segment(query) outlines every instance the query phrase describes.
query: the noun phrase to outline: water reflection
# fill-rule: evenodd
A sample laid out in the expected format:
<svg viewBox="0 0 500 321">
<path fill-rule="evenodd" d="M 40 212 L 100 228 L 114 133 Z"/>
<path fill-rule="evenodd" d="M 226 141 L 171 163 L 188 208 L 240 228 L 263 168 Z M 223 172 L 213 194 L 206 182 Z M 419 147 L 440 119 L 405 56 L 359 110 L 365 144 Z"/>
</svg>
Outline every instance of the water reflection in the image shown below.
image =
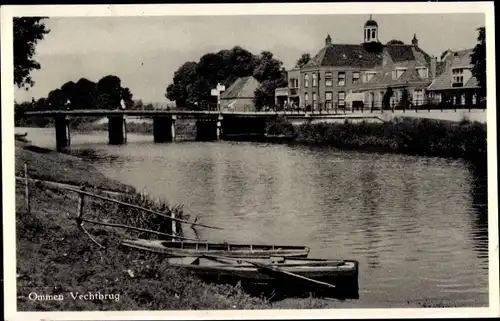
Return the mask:
<svg viewBox="0 0 500 321">
<path fill-rule="evenodd" d="M 488 188 L 488 182 L 486 173 L 487 169 L 485 165 L 477 164 L 470 164 L 469 169 L 471 173 L 471 184 L 472 206 L 475 211 L 471 211 L 472 219 L 472 227 L 470 232 L 473 244 L 479 258 L 488 258 Z M 486 264 L 483 268 L 487 268 Z"/>
<path fill-rule="evenodd" d="M 224 231 L 199 229 L 202 239 L 260 243 L 307 244 L 311 249 L 310 257 L 347 258 L 360 260 L 360 306 L 387 306 L 430 298 L 460 306 L 483 306 L 488 304 L 487 207 L 486 175 L 484 168 L 469 168 L 462 162 L 431 158 L 341 151 L 327 148 L 223 142 L 206 143 L 188 142 L 169 144 L 153 144 L 130 135 L 129 144 L 118 147 L 99 144 L 91 145 L 95 137 L 78 136 L 73 142 L 73 149 L 93 147 L 104 156 L 96 159 L 98 168 L 109 177 L 125 182 L 156 197 L 166 198 L 172 204 L 185 204 L 185 211 L 209 224 L 225 227 Z M 46 136 L 29 133 L 29 137 L 40 138 L 42 145 L 55 145 Z"/>
<path fill-rule="evenodd" d="M 379 240 L 376 234 L 379 229 L 379 207 L 381 187 L 378 183 L 376 173 L 375 162 L 370 162 L 361 168 L 359 179 L 361 183 L 361 188 L 359 195 L 362 201 L 362 206 L 360 214 L 361 226 L 364 230 L 365 236 L 367 240 L 366 251 L 369 267 L 376 268 L 380 266 L 378 250 L 374 243 Z"/>
</svg>

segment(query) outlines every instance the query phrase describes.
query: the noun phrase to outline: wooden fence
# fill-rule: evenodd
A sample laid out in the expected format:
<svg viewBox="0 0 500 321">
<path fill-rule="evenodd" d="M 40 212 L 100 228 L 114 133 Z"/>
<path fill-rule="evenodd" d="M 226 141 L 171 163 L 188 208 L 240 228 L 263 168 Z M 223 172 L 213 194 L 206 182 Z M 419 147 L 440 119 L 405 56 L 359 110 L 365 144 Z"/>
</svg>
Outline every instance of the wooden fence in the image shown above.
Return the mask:
<svg viewBox="0 0 500 321">
<path fill-rule="evenodd" d="M 31 214 L 29 183 L 31 181 L 43 183 L 59 189 L 70 191 L 78 194 L 77 216 L 72 218 L 76 221 L 78 228 L 82 230 L 93 242 L 101 248 L 105 247 L 97 242 L 84 226 L 84 223 L 99 225 L 132 230 L 169 237 L 174 241 L 180 240 L 203 241 L 199 239 L 190 238 L 178 235 L 176 222 L 183 224 L 187 224 L 192 227 L 197 226 L 213 229 L 223 230 L 222 228 L 201 223 L 194 221 L 190 221 L 175 217 L 175 212 L 171 211 L 171 216 L 141 206 L 128 203 L 115 199 L 86 191 L 84 187 L 79 188 L 73 185 L 51 181 L 47 181 L 36 179 L 30 179 L 28 176 L 28 167 L 26 163 L 24 166 L 24 177 L 20 177 L 16 176 L 16 180 L 24 182 L 25 186 L 25 199 L 27 212 Z M 132 226 L 123 224 L 101 222 L 84 218 L 84 213 L 85 197 L 89 197 L 99 199 L 142 211 L 142 212 L 162 217 L 172 222 L 172 234 Z M 126 195 L 128 194 L 113 191 L 99 190 L 112 195 Z"/>
</svg>

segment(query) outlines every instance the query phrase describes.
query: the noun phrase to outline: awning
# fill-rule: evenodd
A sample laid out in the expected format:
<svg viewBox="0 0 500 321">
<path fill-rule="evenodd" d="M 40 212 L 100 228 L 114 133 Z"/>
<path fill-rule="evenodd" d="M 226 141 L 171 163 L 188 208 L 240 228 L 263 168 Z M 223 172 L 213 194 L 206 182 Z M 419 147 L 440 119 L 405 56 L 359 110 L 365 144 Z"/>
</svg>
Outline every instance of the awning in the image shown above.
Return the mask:
<svg viewBox="0 0 500 321">
<path fill-rule="evenodd" d="M 350 93 L 346 95 L 345 101 L 348 102 L 360 101 L 364 101 L 364 93 Z"/>
</svg>

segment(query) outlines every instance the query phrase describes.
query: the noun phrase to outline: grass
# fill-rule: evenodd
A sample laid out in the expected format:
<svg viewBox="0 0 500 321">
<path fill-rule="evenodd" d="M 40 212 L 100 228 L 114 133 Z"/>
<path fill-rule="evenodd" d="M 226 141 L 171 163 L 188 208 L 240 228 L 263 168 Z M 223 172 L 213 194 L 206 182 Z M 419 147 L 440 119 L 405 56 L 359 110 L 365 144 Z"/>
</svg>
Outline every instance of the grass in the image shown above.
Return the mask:
<svg viewBox="0 0 500 321">
<path fill-rule="evenodd" d="M 357 301 L 340 301 L 309 297 L 304 299 L 292 298 L 274 302 L 262 297 L 255 297 L 245 293 L 239 285 L 209 284 L 183 270 L 169 266 L 162 256 L 121 248 L 119 242 L 124 238 L 143 236 L 137 233 L 89 224 L 84 225 L 94 237 L 107 248 L 99 249 L 77 226 L 73 218 L 77 213 L 77 195 L 37 183 L 30 186 L 31 213 L 26 213 L 23 184 L 16 184 L 17 311 L 90 311 L 159 310 L 296 309 L 342 308 L 358 308 Z M 53 152 L 16 142 L 16 173 L 20 174 L 24 162 L 28 163 L 32 177 L 78 184 L 84 181 L 87 185 L 114 190 L 125 190 L 130 188 L 118 182 L 108 179 L 96 171 L 91 165 L 76 157 Z M 115 204 L 95 199 L 85 198 L 84 217 L 95 220 L 140 226 L 168 233 L 170 224 L 154 216 L 150 216 Z M 134 193 L 122 196 L 121 200 L 157 210 L 168 214 L 173 211 L 180 217 L 187 218 L 180 207 L 173 206 L 162 200 L 151 199 L 147 195 Z M 95 293 L 119 295 L 119 300 L 72 300 L 70 293 Z M 64 301 L 34 301 L 27 298 L 33 292 L 38 294 L 63 295 Z M 442 306 L 439 302 L 435 303 L 431 301 L 422 306 Z"/>
<path fill-rule="evenodd" d="M 160 255 L 135 251 L 120 247 L 120 239 L 134 237 L 146 237 L 136 232 L 131 232 L 102 226 L 86 224 L 88 230 L 106 249 L 100 249 L 77 227 L 73 218 L 77 213 L 78 196 L 74 193 L 46 186 L 41 183 L 32 183 L 30 187 L 30 214 L 25 210 L 24 185 L 16 184 L 17 305 L 18 311 L 111 311 L 128 310 L 259 309 L 282 308 L 312 308 L 341 306 L 341 302 L 314 298 L 294 299 L 272 302 L 263 297 L 250 296 L 239 286 L 206 283 L 183 270 L 169 266 Z M 77 157 L 50 152 L 17 142 L 16 151 L 16 173 L 20 171 L 24 162 L 28 163 L 31 176 L 48 180 L 76 183 L 80 180 L 90 185 L 115 190 L 122 190 L 125 186 L 118 182 L 107 179 L 96 171 L 93 167 Z M 85 198 L 84 217 L 94 220 L 139 226 L 168 233 L 171 225 L 160 218 L 97 199 Z M 171 206 L 166 201 L 150 199 L 146 194 L 122 195 L 121 200 L 160 211 L 168 215 L 173 210 L 178 217 L 187 218 L 181 207 Z M 71 293 L 83 293 L 92 292 L 119 295 L 119 300 L 72 300 Z M 46 295 L 64 295 L 63 301 L 38 301 L 27 298 L 31 292 Z M 61 173 L 54 171 L 57 167 Z"/>
<path fill-rule="evenodd" d="M 161 256 L 122 249 L 118 244 L 121 238 L 144 236 L 134 232 L 127 232 L 107 227 L 86 225 L 89 231 L 106 249 L 100 250 L 78 229 L 73 219 L 77 211 L 77 195 L 37 183 L 30 186 L 31 213 L 26 213 L 23 184 L 16 185 L 17 276 L 18 288 L 18 310 L 23 311 L 143 310 L 170 309 L 241 309 L 262 308 L 269 305 L 265 300 L 251 297 L 237 287 L 207 284 L 181 270 L 171 268 L 163 262 Z M 89 165 L 75 157 L 62 154 L 33 152 L 29 146 L 17 145 L 16 150 L 16 172 L 26 160 L 31 167 L 30 175 L 56 182 L 61 176 L 53 170 L 57 166 L 63 173 L 64 181 L 73 183 L 81 179 L 92 185 L 117 190 L 124 188 L 122 184 L 109 180 L 99 174 Z M 84 210 L 86 218 L 102 221 L 140 226 L 169 233 L 170 222 L 114 204 L 96 199 L 86 199 Z M 170 206 L 165 201 L 153 200 L 142 194 L 123 195 L 122 200 L 160 211 L 168 215 L 174 210 L 178 217 L 187 218 L 180 207 Z M 85 292 L 89 291 L 120 295 L 120 301 L 84 301 L 71 299 L 70 292 Z M 60 293 L 66 298 L 62 301 L 32 301 L 27 298 L 30 292 L 54 295 Z"/>
<path fill-rule="evenodd" d="M 472 122 L 465 120 L 457 123 L 437 120 L 410 118 L 397 118 L 390 122 L 376 123 L 360 122 L 362 123 L 306 124 L 300 125 L 297 129 L 297 142 L 311 144 L 326 145 L 342 149 L 372 150 L 415 155 L 460 158 L 468 160 L 486 159 L 486 125 L 479 122 Z"/>
</svg>

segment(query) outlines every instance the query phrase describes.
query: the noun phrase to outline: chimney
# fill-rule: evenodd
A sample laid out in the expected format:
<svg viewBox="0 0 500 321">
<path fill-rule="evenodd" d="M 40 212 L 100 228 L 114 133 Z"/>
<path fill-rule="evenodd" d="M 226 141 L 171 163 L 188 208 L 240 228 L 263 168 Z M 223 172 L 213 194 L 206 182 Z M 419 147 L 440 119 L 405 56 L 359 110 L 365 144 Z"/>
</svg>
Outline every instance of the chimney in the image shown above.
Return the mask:
<svg viewBox="0 0 500 321">
<path fill-rule="evenodd" d="M 414 34 L 414 36 L 412 40 L 412 44 L 414 47 L 418 47 L 418 39 L 416 38 L 416 34 Z"/>
<path fill-rule="evenodd" d="M 332 40 L 329 34 L 328 34 L 326 39 L 325 40 L 325 45 L 327 46 L 331 45 L 331 40 Z"/>
<path fill-rule="evenodd" d="M 432 58 L 431 56 L 430 69 L 430 75 L 434 80 L 437 76 L 436 73 L 437 61 L 437 57 L 433 56 Z"/>
</svg>

